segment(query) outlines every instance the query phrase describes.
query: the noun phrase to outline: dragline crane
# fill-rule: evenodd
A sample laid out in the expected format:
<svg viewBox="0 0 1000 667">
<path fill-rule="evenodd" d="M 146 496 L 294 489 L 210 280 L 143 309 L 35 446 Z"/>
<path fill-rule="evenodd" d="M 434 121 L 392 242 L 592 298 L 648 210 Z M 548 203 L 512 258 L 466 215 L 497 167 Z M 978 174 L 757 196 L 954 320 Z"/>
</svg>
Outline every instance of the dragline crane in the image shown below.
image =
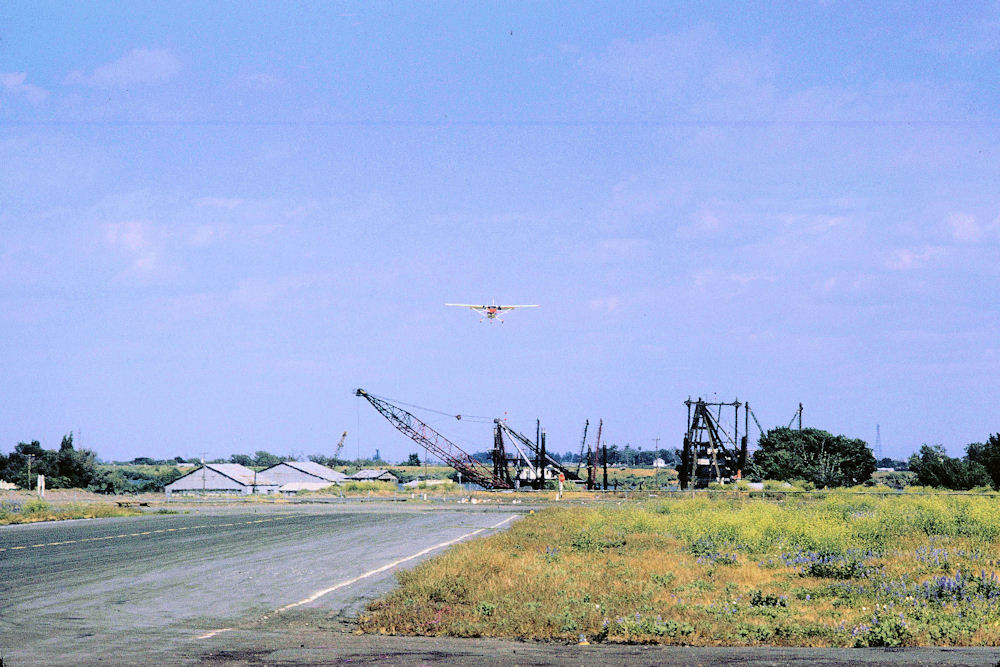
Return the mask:
<svg viewBox="0 0 1000 667">
<path fill-rule="evenodd" d="M 376 397 L 359 388 L 354 395 L 364 398 L 396 428 L 423 447 L 430 453 L 444 461 L 471 481 L 487 489 L 509 489 L 513 487 L 506 479 L 502 478 L 411 413 L 381 398 Z"/>
<path fill-rule="evenodd" d="M 344 431 L 339 441 L 336 446 L 334 455 L 334 459 L 339 459 L 347 434 L 347 431 Z"/>
<path fill-rule="evenodd" d="M 578 473 L 571 470 L 542 450 L 539 443 L 533 442 L 525 436 L 510 428 L 503 420 L 495 420 L 497 430 L 506 433 L 511 439 L 512 443 L 533 474 L 538 479 L 542 479 L 544 467 L 549 466 L 564 474 L 567 479 L 577 481 L 581 479 Z M 540 462 L 541 470 L 538 465 L 533 465 L 529 457 L 520 445 L 524 447 L 536 461 L 543 458 Z"/>
<path fill-rule="evenodd" d="M 587 433 L 589 425 L 589 419 L 586 419 L 583 431 L 583 436 L 581 442 L 581 449 L 580 454 L 578 459 L 578 463 L 576 472 L 578 477 L 583 463 L 587 437 Z"/>
</svg>

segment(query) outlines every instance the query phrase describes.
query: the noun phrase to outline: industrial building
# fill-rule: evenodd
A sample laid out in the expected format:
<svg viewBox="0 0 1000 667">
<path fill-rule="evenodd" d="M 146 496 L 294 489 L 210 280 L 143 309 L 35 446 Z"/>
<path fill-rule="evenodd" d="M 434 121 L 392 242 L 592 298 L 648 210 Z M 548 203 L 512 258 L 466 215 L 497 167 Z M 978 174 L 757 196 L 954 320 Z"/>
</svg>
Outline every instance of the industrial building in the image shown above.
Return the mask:
<svg viewBox="0 0 1000 667">
<path fill-rule="evenodd" d="M 235 463 L 225 463 L 221 464 L 205 464 L 165 486 L 166 495 L 170 498 L 173 493 L 195 494 L 200 493 L 210 493 L 269 494 L 277 492 L 279 484 L 265 475 Z"/>
<path fill-rule="evenodd" d="M 345 474 L 313 461 L 286 461 L 274 465 L 264 470 L 260 474 L 279 484 L 279 490 L 284 492 L 302 490 L 315 490 L 339 483 L 348 478 Z"/>
<path fill-rule="evenodd" d="M 356 481 L 379 482 L 389 482 L 398 484 L 399 480 L 396 476 L 387 470 L 381 469 L 363 469 L 347 477 L 348 480 Z"/>
</svg>

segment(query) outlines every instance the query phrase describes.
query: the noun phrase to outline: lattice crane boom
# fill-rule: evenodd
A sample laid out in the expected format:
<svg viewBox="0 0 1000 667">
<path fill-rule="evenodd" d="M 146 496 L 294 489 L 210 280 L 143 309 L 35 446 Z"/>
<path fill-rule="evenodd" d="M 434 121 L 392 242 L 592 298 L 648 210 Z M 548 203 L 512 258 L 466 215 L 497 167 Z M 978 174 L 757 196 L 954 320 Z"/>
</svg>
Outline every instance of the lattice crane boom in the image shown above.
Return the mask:
<svg viewBox="0 0 1000 667">
<path fill-rule="evenodd" d="M 464 475 L 469 480 L 487 489 L 508 489 L 513 488 L 510 483 L 496 475 L 486 466 L 473 458 L 463 450 L 411 413 L 382 399 L 372 396 L 359 387 L 354 395 L 364 398 L 396 428 L 430 452 Z"/>
<path fill-rule="evenodd" d="M 496 420 L 501 429 L 509 435 L 513 440 L 518 441 L 526 447 L 530 452 L 536 456 L 538 455 L 538 445 L 523 435 L 511 429 L 504 421 Z M 570 470 L 546 452 L 544 465 L 549 465 L 561 472 L 569 479 L 574 480 L 579 480 L 580 478 L 576 472 Z"/>
</svg>

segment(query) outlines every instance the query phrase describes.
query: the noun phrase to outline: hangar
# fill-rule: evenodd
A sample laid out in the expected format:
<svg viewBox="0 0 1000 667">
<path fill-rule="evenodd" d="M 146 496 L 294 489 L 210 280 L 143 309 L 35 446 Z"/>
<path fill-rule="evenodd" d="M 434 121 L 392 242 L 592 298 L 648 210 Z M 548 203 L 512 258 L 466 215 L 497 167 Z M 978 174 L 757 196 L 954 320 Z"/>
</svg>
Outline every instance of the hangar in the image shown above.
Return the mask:
<svg viewBox="0 0 1000 667">
<path fill-rule="evenodd" d="M 279 484 L 265 475 L 238 464 L 232 463 L 214 464 L 208 463 L 164 486 L 168 498 L 174 493 L 238 493 L 247 495 L 252 494 L 271 494 L 277 491 Z"/>
<path fill-rule="evenodd" d="M 354 481 L 374 481 L 398 483 L 398 478 L 387 470 L 381 469 L 362 469 L 346 478 Z"/>
<path fill-rule="evenodd" d="M 346 475 L 321 464 L 311 461 L 286 461 L 274 465 L 262 471 L 258 475 L 263 475 L 282 486 L 291 483 L 322 483 L 326 486 L 339 483 L 346 479 Z"/>
</svg>

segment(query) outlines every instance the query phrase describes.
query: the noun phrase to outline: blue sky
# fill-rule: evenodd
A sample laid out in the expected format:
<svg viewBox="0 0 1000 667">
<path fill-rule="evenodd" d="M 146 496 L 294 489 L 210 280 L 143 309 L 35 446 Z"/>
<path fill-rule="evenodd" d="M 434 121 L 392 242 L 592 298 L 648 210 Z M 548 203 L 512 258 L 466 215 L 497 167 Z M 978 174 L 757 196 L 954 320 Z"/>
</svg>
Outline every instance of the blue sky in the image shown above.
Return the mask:
<svg viewBox="0 0 1000 667">
<path fill-rule="evenodd" d="M 525 432 L 540 418 L 556 451 L 577 449 L 584 419 L 604 418 L 606 440 L 635 447 L 680 446 L 688 395 L 748 400 L 765 427 L 788 423 L 801 400 L 806 424 L 871 442 L 879 423 L 884 455 L 906 456 L 924 443 L 945 445 L 952 454 L 1000 429 L 995 403 L 1000 391 L 1000 85 L 1000 3 L 829 2 L 574 3 L 2 3 L 0 28 L 0 452 L 31 438 L 53 447 L 69 430 L 106 460 L 251 452 L 330 453 L 343 429 L 349 432 L 346 453 L 402 458 L 416 448 L 351 393 L 356 388 L 445 412 L 507 419 Z M 418 413 L 469 451 L 489 448 L 490 423 Z M 504 325 L 479 324 L 475 314 L 442 304 L 493 300 L 542 306 L 509 314 Z"/>
</svg>

